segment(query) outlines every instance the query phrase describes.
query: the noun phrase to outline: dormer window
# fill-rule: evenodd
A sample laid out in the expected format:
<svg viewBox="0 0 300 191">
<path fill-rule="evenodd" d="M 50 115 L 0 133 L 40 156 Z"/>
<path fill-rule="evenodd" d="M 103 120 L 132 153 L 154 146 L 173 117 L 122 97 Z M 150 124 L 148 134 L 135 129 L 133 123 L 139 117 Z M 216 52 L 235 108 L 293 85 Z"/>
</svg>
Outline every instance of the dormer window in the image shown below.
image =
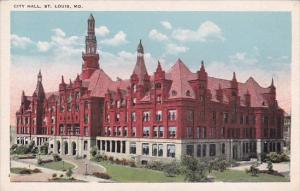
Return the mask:
<svg viewBox="0 0 300 191">
<path fill-rule="evenodd" d="M 155 86 L 156 89 L 160 89 L 161 87 L 161 83 L 156 83 Z"/>
<path fill-rule="evenodd" d="M 191 96 L 190 91 L 191 90 L 187 90 L 186 92 L 186 96 Z"/>
<path fill-rule="evenodd" d="M 176 96 L 177 94 L 178 93 L 174 90 L 172 90 L 172 96 Z"/>
</svg>

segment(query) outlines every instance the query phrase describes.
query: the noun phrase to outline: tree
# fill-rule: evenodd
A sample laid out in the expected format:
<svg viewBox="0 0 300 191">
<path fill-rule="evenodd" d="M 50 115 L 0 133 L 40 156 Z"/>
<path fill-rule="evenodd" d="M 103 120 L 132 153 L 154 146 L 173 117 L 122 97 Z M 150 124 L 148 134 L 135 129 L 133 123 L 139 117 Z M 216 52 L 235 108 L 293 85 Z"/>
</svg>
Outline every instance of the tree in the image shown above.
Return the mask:
<svg viewBox="0 0 300 191">
<path fill-rule="evenodd" d="M 97 153 L 97 148 L 96 147 L 92 147 L 90 151 L 90 153 L 92 157 L 91 158 L 95 157 L 95 156 Z"/>
<path fill-rule="evenodd" d="M 70 178 L 72 176 L 73 172 L 71 169 L 72 168 L 69 168 L 66 173 L 66 176 Z"/>
<path fill-rule="evenodd" d="M 179 174 L 180 172 L 179 164 L 175 161 L 170 162 L 172 163 L 166 163 L 163 167 L 163 171 L 165 175 L 165 176 L 169 177 L 173 177 Z"/>
<path fill-rule="evenodd" d="M 186 156 L 183 156 L 181 160 L 182 172 L 185 176 L 185 181 L 194 182 L 203 182 L 207 181 L 206 173 L 208 169 L 207 170 L 207 165 L 206 163 L 196 159 L 194 157 L 185 155 Z"/>
<path fill-rule="evenodd" d="M 273 170 L 273 165 L 271 161 L 269 160 L 267 164 L 267 167 L 268 171 L 272 172 Z"/>
</svg>

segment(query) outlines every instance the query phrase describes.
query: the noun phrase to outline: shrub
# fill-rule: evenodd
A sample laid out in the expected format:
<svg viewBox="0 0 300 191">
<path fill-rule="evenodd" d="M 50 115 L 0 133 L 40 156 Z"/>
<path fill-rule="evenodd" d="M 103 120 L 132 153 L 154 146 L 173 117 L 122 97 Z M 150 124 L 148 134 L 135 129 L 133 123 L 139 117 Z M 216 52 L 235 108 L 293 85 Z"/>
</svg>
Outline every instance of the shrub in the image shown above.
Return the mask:
<svg viewBox="0 0 300 191">
<path fill-rule="evenodd" d="M 109 161 L 113 163 L 114 161 L 114 159 L 111 155 L 108 159 Z"/>
<path fill-rule="evenodd" d="M 94 176 L 98 178 L 107 179 L 111 179 L 111 176 L 109 174 L 100 172 L 93 172 L 93 176 Z"/>
<path fill-rule="evenodd" d="M 37 168 L 36 168 L 31 171 L 34 173 L 41 173 L 41 170 Z"/>
<path fill-rule="evenodd" d="M 135 161 L 130 161 L 129 164 L 130 167 L 136 167 Z"/>
<path fill-rule="evenodd" d="M 108 160 L 108 158 L 105 154 L 103 157 L 103 160 Z"/>
<path fill-rule="evenodd" d="M 168 163 L 163 166 L 163 171 L 165 175 L 165 176 L 169 177 L 173 177 L 181 173 L 180 172 L 179 164 L 174 161 L 170 162 L 172 163 Z"/>
<path fill-rule="evenodd" d="M 93 161 L 94 160 L 98 162 L 100 162 L 102 158 L 101 154 L 99 153 L 98 153 L 93 157 Z"/>
<path fill-rule="evenodd" d="M 268 161 L 267 166 L 268 171 L 273 171 L 273 165 L 271 161 Z"/>
<path fill-rule="evenodd" d="M 33 172 L 29 169 L 23 168 L 25 169 L 20 170 L 19 174 L 31 174 Z"/>
<path fill-rule="evenodd" d="M 43 162 L 41 158 L 38 158 L 37 161 L 38 166 L 39 165 L 43 164 Z"/>
<path fill-rule="evenodd" d="M 251 165 L 249 171 L 250 172 L 252 176 L 257 176 L 259 173 L 259 169 L 257 168 L 257 164 L 253 164 L 255 165 Z"/>
<path fill-rule="evenodd" d="M 56 178 L 57 176 L 56 172 L 55 174 L 54 172 L 52 175 L 53 178 Z"/>
<path fill-rule="evenodd" d="M 271 153 L 267 154 L 266 158 L 270 161 L 274 163 L 285 162 L 290 160 L 287 154 L 286 153 L 282 153 L 270 152 Z"/>
<path fill-rule="evenodd" d="M 62 174 L 60 175 L 61 179 L 64 175 Z"/>
<path fill-rule="evenodd" d="M 116 157 L 115 163 L 117 164 L 121 164 L 121 161 L 117 158 Z"/>
<path fill-rule="evenodd" d="M 57 154 L 53 154 L 52 157 L 53 155 L 53 160 L 54 162 L 61 161 L 62 160 L 60 156 Z"/>
<path fill-rule="evenodd" d="M 10 152 L 13 153 L 14 153 L 15 149 L 19 146 L 17 144 L 13 144 L 10 149 Z"/>
<path fill-rule="evenodd" d="M 127 160 L 123 158 L 121 161 L 121 164 L 124 165 L 128 165 L 129 164 Z"/>
<path fill-rule="evenodd" d="M 41 155 L 42 154 L 46 154 L 44 155 L 48 154 L 48 148 L 49 144 L 48 143 L 44 143 L 40 148 Z"/>
<path fill-rule="evenodd" d="M 208 178 L 206 176 L 208 168 L 208 166 L 206 162 L 203 162 L 191 156 L 185 155 L 183 155 L 181 160 L 182 172 L 185 176 L 185 180 L 187 181 L 194 182 L 204 182 L 208 181 Z"/>
<path fill-rule="evenodd" d="M 92 147 L 90 151 L 90 153 L 92 157 L 92 158 L 96 156 L 97 152 L 97 148 L 96 147 Z"/>
<path fill-rule="evenodd" d="M 66 175 L 66 176 L 70 178 L 71 177 L 73 173 L 71 169 L 71 168 L 67 170 Z"/>
<path fill-rule="evenodd" d="M 148 163 L 145 167 L 150 169 L 155 170 L 163 171 L 164 170 L 164 166 L 162 162 L 158 161 L 152 161 Z"/>
</svg>

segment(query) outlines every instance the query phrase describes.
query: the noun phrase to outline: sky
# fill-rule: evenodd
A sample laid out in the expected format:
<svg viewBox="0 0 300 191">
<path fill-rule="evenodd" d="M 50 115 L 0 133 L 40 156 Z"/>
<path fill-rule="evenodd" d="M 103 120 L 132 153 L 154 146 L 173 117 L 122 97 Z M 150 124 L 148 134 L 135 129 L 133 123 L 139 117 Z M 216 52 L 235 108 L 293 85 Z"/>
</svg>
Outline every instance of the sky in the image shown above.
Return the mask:
<svg viewBox="0 0 300 191">
<path fill-rule="evenodd" d="M 140 39 L 144 47 L 146 66 L 150 74 L 154 73 L 158 59 L 167 72 L 179 57 L 194 73 L 200 68 L 201 60 L 204 60 L 205 66 L 209 76 L 228 79 L 232 79 L 232 73 L 236 72 L 237 80 L 244 83 L 251 75 L 263 87 L 269 86 L 273 76 L 277 92 L 277 98 L 280 106 L 288 113 L 290 112 L 291 32 L 291 16 L 289 12 L 147 12 L 125 12 L 104 11 L 92 13 L 96 21 L 96 33 L 100 58 L 100 66 L 113 80 L 117 77 L 128 79 L 132 73 L 136 58 L 136 49 Z M 67 79 L 74 79 L 81 70 L 82 59 L 80 54 L 84 49 L 84 40 L 87 30 L 87 22 L 90 12 L 70 12 L 58 11 L 40 12 L 11 12 L 11 119 L 13 125 L 15 118 L 15 113 L 20 103 L 22 89 L 26 95 L 32 95 L 35 88 L 37 74 L 40 68 L 43 75 L 43 83 L 45 91 L 56 91 L 62 75 Z"/>
</svg>

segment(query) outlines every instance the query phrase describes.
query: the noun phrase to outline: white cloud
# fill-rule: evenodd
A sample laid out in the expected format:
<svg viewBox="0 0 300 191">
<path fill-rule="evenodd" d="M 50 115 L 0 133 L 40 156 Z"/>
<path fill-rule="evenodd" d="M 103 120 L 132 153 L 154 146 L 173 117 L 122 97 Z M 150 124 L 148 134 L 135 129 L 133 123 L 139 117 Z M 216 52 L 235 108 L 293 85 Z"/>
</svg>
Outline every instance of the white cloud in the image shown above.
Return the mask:
<svg viewBox="0 0 300 191">
<path fill-rule="evenodd" d="M 238 52 L 234 54 L 230 56 L 229 55 L 229 59 L 230 63 L 238 65 L 243 65 L 244 67 L 246 66 L 251 67 L 258 64 L 258 62 L 257 58 L 253 57 L 254 56 L 249 56 L 247 53 L 243 52 Z"/>
<path fill-rule="evenodd" d="M 66 36 L 65 32 L 61 29 L 60 28 L 56 28 L 52 30 L 54 32 L 56 36 L 65 37 Z"/>
<path fill-rule="evenodd" d="M 116 46 L 127 43 L 126 36 L 127 36 L 126 33 L 122 32 L 124 31 L 119 31 L 118 33 L 114 35 L 114 37 L 109 39 L 105 39 L 99 42 L 102 44 L 113 46 Z"/>
<path fill-rule="evenodd" d="M 222 30 L 219 28 L 220 27 L 211 21 L 206 21 L 202 23 L 197 30 L 183 29 L 177 29 L 172 32 L 172 37 L 177 40 L 182 41 L 200 41 L 204 42 L 204 41 L 216 39 L 224 41 L 226 39 L 223 37 Z"/>
<path fill-rule="evenodd" d="M 50 43 L 46 41 L 38 41 L 38 43 L 36 45 L 38 49 L 39 52 L 47 52 L 51 47 L 52 46 L 51 43 Z"/>
<path fill-rule="evenodd" d="M 166 21 L 161 21 L 160 24 L 166 29 L 170 29 L 168 30 L 172 29 L 172 26 L 170 22 Z"/>
<path fill-rule="evenodd" d="M 109 34 L 110 33 L 109 29 L 105 26 L 101 26 L 97 28 L 95 28 L 95 31 L 96 35 L 102 36 L 103 37 Z"/>
<path fill-rule="evenodd" d="M 182 46 L 175 44 L 174 44 L 170 43 L 172 44 L 167 44 L 166 47 L 166 53 L 169 54 L 175 54 L 187 52 L 189 49 L 188 47 Z"/>
<path fill-rule="evenodd" d="M 32 44 L 33 42 L 30 38 L 26 37 L 22 37 L 15 34 L 12 34 L 11 36 L 11 40 L 12 46 L 19 48 L 25 49 L 28 45 Z"/>
<path fill-rule="evenodd" d="M 153 29 L 149 32 L 149 36 L 148 34 L 149 38 L 150 38 L 154 40 L 160 41 L 167 40 L 168 38 L 166 35 L 159 32 L 155 29 Z"/>
</svg>

